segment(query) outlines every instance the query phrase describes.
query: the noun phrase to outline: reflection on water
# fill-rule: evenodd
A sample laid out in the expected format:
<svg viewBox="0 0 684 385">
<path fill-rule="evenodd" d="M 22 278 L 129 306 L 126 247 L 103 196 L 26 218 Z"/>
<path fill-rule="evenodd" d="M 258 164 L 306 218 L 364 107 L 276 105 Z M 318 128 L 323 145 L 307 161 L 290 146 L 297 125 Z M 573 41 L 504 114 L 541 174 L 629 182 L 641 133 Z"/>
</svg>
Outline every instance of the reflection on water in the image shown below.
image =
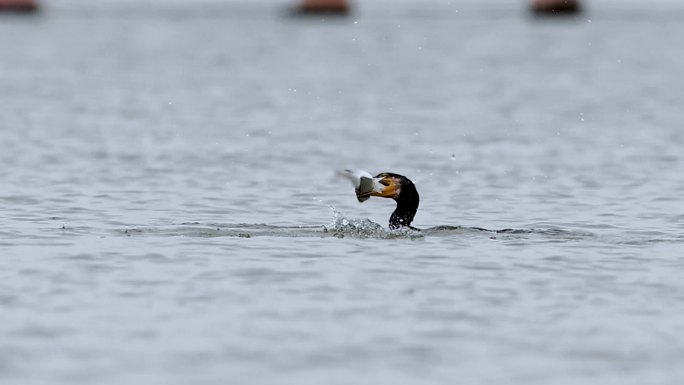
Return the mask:
<svg viewBox="0 0 684 385">
<path fill-rule="evenodd" d="M 160 2 L 102 4 L 73 1 L 51 4 L 37 18 L 1 20 L 0 208 L 0 383 L 5 384 L 145 383 L 254 384 L 446 383 L 505 384 L 680 384 L 683 378 L 681 249 L 684 242 L 681 93 L 683 52 L 677 4 L 630 2 L 629 12 L 614 12 L 612 2 L 592 3 L 588 15 L 558 23 L 533 21 L 496 4 L 439 2 L 439 13 L 414 2 L 366 2 L 350 20 L 284 19 L 266 3 L 255 6 L 206 5 L 213 11 L 183 17 L 185 4 L 175 1 L 171 11 L 157 13 Z M 415 181 L 422 201 L 411 230 L 390 231 L 386 226 L 395 203 L 374 198 L 360 205 L 348 184 L 333 175 L 345 167 L 399 173 Z"/>
</svg>

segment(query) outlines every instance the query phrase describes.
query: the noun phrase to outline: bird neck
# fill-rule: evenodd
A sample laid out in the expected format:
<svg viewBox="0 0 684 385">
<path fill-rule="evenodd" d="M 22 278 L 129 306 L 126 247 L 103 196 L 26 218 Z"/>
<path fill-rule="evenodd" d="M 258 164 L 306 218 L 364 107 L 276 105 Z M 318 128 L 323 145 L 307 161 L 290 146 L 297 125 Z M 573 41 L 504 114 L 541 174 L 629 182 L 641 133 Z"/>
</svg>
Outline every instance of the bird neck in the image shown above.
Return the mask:
<svg viewBox="0 0 684 385">
<path fill-rule="evenodd" d="M 390 217 L 389 228 L 392 229 L 397 229 L 403 227 L 411 227 L 410 225 L 417 211 L 419 203 L 419 196 L 413 183 L 402 186 L 401 194 L 394 200 L 397 202 L 397 207 Z"/>
</svg>

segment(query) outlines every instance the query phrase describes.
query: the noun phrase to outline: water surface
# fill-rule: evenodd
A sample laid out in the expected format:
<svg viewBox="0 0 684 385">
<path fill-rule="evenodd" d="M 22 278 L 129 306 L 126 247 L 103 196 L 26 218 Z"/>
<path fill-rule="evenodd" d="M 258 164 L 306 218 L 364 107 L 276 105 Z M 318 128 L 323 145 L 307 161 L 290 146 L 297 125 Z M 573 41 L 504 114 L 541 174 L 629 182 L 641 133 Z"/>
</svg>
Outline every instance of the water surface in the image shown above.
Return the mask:
<svg viewBox="0 0 684 385">
<path fill-rule="evenodd" d="M 97 5 L 71 1 L 51 5 L 38 17 L 0 19 L 0 173 L 0 311 L 0 379 L 3 384 L 111 384 L 134 383 L 185 384 L 367 384 L 460 383 L 477 384 L 680 384 L 684 378 L 682 247 L 684 243 L 684 157 L 680 94 L 684 88 L 681 7 L 663 2 L 658 8 L 632 2 L 619 9 L 614 2 L 592 4 L 591 13 L 565 21 L 532 20 L 516 7 L 495 2 L 438 3 L 433 11 L 408 2 L 364 4 L 348 19 L 285 18 L 281 3 L 244 4 L 207 2 L 205 8 L 155 2 Z M 422 197 L 415 224 L 422 232 L 389 232 L 386 225 L 395 203 L 377 198 L 359 205 L 348 183 L 335 177 L 335 170 L 349 167 L 400 173 L 414 180 Z"/>
</svg>

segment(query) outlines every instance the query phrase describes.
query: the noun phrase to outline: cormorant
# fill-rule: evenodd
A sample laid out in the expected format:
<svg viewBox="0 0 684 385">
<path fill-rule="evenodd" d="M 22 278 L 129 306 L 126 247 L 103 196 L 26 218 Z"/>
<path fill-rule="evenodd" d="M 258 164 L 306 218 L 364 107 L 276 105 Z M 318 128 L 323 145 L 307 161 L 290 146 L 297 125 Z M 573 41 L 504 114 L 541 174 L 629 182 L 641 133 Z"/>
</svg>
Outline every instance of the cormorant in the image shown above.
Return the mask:
<svg viewBox="0 0 684 385">
<path fill-rule="evenodd" d="M 342 175 L 349 179 L 355 185 L 357 198 L 359 202 L 363 202 L 373 196 L 395 199 L 397 206 L 390 218 L 389 223 L 389 229 L 398 229 L 403 227 L 407 227 L 414 230 L 420 230 L 411 226 L 413 220 L 419 205 L 419 195 L 413 182 L 404 176 L 398 174 L 383 172 L 374 176 L 364 171 L 355 171 L 345 170 Z"/>
<path fill-rule="evenodd" d="M 394 199 L 397 205 L 389 220 L 389 228 L 393 230 L 404 228 L 419 231 L 421 230 L 411 226 L 419 205 L 419 195 L 413 182 L 403 175 L 393 173 L 383 172 L 373 176 L 365 171 L 345 170 L 339 174 L 352 182 L 355 188 L 358 201 L 363 202 L 374 196 Z M 553 235 L 573 234 L 572 232 L 556 229 L 514 229 L 508 228 L 500 230 L 494 230 L 478 227 L 444 226 L 437 226 L 425 230 L 426 232 L 464 230 L 500 234 L 526 234 L 533 233 Z"/>
</svg>

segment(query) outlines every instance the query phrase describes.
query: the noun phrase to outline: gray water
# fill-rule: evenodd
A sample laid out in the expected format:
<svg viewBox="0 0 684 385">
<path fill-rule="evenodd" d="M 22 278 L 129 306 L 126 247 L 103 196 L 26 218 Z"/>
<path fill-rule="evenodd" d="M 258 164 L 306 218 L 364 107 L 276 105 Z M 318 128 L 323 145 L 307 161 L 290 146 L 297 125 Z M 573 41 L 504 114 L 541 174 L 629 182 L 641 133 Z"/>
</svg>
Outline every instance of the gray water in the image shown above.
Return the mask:
<svg viewBox="0 0 684 385">
<path fill-rule="evenodd" d="M 433 8 L 406 1 L 365 3 L 349 19 L 287 18 L 282 3 L 163 2 L 93 3 L 75 0 L 50 4 L 36 17 L 0 17 L 0 380 L 1 384 L 679 384 L 684 381 L 684 290 L 682 250 L 684 243 L 684 138 L 681 97 L 684 86 L 684 7 L 676 4 L 594 3 L 586 14 L 569 20 L 532 20 L 518 3 L 436 2 Z M 414 223 L 422 232 L 386 230 L 395 203 L 377 197 L 359 205 L 351 187 L 334 172 L 348 167 L 400 173 L 415 181 L 422 201 Z"/>
</svg>

